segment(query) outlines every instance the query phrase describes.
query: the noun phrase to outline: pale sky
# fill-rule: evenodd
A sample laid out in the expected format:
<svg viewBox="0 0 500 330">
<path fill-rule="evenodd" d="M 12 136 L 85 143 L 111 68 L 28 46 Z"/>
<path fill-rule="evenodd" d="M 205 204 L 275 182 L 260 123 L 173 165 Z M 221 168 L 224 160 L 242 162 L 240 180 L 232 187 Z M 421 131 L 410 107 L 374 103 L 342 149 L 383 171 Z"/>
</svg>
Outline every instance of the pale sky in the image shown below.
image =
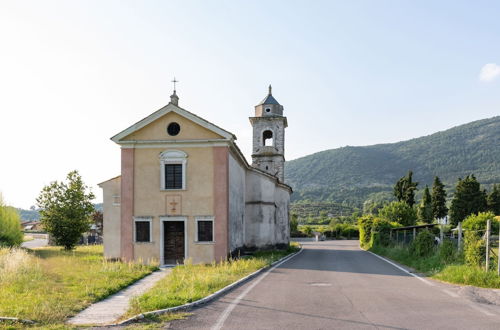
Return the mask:
<svg viewBox="0 0 500 330">
<path fill-rule="evenodd" d="M 257 103 L 264 98 L 271 82 L 274 96 L 284 106 L 289 125 L 286 131 L 286 159 L 290 160 L 318 151 L 349 145 L 366 145 L 404 140 L 428 134 L 472 121 L 500 115 L 500 1 L 246 1 L 242 0 L 220 1 L 42 1 L 0 0 L 0 190 L 10 205 L 27 208 L 33 204 L 43 186 L 54 180 L 62 180 L 69 171 L 77 168 L 101 201 L 103 196 L 96 184 L 120 174 L 120 150 L 109 138 L 168 103 L 174 75 L 180 82 L 177 88 L 180 106 L 236 134 L 241 151 L 250 159 L 252 130 L 248 119 Z"/>
</svg>

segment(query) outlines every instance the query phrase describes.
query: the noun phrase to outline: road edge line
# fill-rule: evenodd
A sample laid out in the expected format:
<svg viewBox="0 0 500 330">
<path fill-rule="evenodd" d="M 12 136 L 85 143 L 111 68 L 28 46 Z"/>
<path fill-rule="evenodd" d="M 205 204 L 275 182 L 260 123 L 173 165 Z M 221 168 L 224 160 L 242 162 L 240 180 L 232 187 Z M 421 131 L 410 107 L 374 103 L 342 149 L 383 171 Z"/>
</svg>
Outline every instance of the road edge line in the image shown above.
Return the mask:
<svg viewBox="0 0 500 330">
<path fill-rule="evenodd" d="M 408 274 L 420 280 L 426 284 L 430 286 L 435 286 L 435 284 L 409 271 L 393 262 L 381 256 L 370 251 L 365 251 L 376 257 L 388 263 L 407 274 Z"/>
</svg>

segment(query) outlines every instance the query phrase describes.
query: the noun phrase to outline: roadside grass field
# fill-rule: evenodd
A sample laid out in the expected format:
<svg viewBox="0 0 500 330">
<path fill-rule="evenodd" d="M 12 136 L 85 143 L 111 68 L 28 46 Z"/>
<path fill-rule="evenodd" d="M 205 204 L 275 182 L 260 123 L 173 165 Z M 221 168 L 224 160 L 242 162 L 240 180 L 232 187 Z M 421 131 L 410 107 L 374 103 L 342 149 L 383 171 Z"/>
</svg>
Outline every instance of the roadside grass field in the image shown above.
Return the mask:
<svg viewBox="0 0 500 330">
<path fill-rule="evenodd" d="M 469 285 L 487 288 L 500 288 L 500 278 L 495 271 L 484 271 L 484 269 L 477 266 L 471 266 L 464 264 L 463 256 L 457 255 L 455 259 L 450 261 L 443 260 L 437 252 L 433 253 L 426 257 L 416 257 L 411 254 L 408 247 L 397 246 L 387 247 L 374 246 L 369 250 L 375 253 L 389 258 L 395 261 L 413 268 L 418 271 L 426 275 L 438 280 L 455 284 Z"/>
<path fill-rule="evenodd" d="M 68 318 L 92 303 L 100 300 L 122 289 L 155 270 L 157 266 L 146 266 L 139 263 L 127 263 L 106 261 L 103 257 L 103 246 L 79 246 L 73 251 L 65 251 L 60 247 L 48 247 L 27 251 L 23 249 L 0 249 L 0 316 L 32 320 L 44 328 L 57 328 Z"/>
<path fill-rule="evenodd" d="M 194 265 L 188 261 L 183 265 L 178 266 L 173 269 L 171 274 L 158 282 L 152 289 L 142 295 L 132 299 L 130 308 L 124 317 L 130 317 L 142 313 L 155 310 L 178 306 L 198 300 L 207 296 L 273 262 L 300 249 L 298 243 L 291 243 L 290 247 L 286 250 L 260 251 L 251 256 L 217 263 Z"/>
</svg>

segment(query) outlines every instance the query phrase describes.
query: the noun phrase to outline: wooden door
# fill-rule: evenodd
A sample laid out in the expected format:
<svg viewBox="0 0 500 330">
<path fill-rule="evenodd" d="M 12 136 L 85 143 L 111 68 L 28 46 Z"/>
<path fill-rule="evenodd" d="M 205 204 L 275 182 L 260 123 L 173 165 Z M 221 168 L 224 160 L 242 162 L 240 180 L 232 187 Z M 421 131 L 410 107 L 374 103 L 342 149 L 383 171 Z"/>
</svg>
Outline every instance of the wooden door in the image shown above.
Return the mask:
<svg viewBox="0 0 500 330">
<path fill-rule="evenodd" d="M 185 243 L 184 230 L 185 230 L 183 221 L 163 221 L 164 231 L 164 264 L 182 264 L 184 260 L 185 254 Z"/>
</svg>

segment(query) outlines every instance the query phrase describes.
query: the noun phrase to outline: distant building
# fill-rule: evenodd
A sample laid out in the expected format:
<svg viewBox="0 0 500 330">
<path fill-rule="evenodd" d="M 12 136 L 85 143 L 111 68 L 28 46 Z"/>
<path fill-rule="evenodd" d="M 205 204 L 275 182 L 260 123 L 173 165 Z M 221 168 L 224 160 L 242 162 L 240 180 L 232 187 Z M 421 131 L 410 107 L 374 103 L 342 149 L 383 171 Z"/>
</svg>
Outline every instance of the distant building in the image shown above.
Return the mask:
<svg viewBox="0 0 500 330">
<path fill-rule="evenodd" d="M 272 95 L 271 86 L 265 99 L 255 107 L 255 116 L 249 118 L 253 128 L 253 143 L 252 166 L 248 164 L 235 142 L 235 135 L 180 107 L 175 89 L 169 104 L 111 138 L 121 147 L 121 175 L 98 185 L 103 189 L 104 203 L 103 207 L 104 219 L 103 226 L 104 252 L 106 257 L 146 261 L 153 258 L 164 264 L 183 263 L 184 259 L 191 258 L 194 263 L 203 263 L 225 259 L 230 253 L 247 248 L 261 248 L 289 244 L 289 209 L 291 188 L 283 183 L 284 173 L 284 130 L 287 126 L 287 121 L 283 114 L 283 108 Z"/>
</svg>

